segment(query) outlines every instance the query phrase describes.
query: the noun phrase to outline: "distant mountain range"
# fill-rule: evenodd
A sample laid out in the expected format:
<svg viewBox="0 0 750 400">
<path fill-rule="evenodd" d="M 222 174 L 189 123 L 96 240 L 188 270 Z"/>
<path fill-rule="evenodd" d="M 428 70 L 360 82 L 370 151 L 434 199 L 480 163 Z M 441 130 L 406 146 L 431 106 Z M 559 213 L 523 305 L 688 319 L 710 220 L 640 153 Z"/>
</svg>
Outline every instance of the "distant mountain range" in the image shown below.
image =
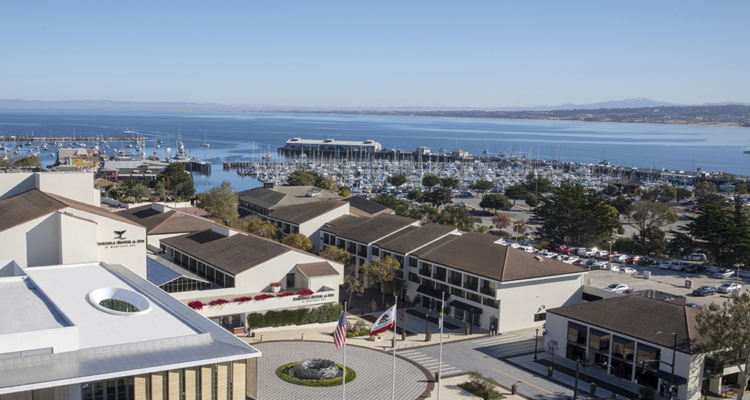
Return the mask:
<svg viewBox="0 0 750 400">
<path fill-rule="evenodd" d="M 411 111 L 420 112 L 453 111 L 541 111 L 611 109 L 657 107 L 679 107 L 688 105 L 663 102 L 656 101 L 641 97 L 616 101 L 611 101 L 589 104 L 566 104 L 555 106 L 507 107 L 430 107 L 413 106 L 393 107 L 339 107 L 335 106 L 315 107 L 263 105 L 230 105 L 211 103 L 168 102 L 131 102 L 100 100 L 69 100 L 55 101 L 0 99 L 0 109 L 27 110 L 91 111 L 142 111 L 165 112 L 234 112 L 275 111 L 279 112 L 290 111 L 329 111 L 333 110 L 350 111 Z M 740 105 L 750 106 L 750 103 L 732 102 L 697 104 L 700 106 Z"/>
</svg>

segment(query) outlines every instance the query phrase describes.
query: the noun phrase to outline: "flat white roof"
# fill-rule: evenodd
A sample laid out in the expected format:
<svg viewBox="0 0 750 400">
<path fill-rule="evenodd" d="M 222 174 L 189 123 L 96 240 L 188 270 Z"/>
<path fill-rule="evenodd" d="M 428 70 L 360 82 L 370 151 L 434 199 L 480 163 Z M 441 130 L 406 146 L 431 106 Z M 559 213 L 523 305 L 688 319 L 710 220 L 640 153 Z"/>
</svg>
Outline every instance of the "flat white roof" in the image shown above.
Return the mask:
<svg viewBox="0 0 750 400">
<path fill-rule="evenodd" d="M 122 265 L 90 263 L 64 266 L 32 267 L 24 270 L 28 276 L 26 282 L 18 276 L 3 280 L 0 284 L 11 290 L 0 290 L 0 321 L 13 320 L 6 332 L 0 332 L 0 345 L 23 336 L 23 341 L 0 356 L 0 395 L 9 393 L 124 377 L 153 372 L 259 357 L 259 351 Z M 93 306 L 90 302 L 88 294 L 98 288 L 119 288 L 146 299 L 151 304 L 148 312 L 132 315 L 116 315 Z M 38 322 L 17 318 L 22 310 L 27 312 L 32 319 L 42 314 L 43 320 Z M 32 282 L 39 292 L 28 288 Z M 55 349 L 52 353 L 42 350 L 51 348 Z M 8 306 L 18 302 L 18 308 Z M 65 318 L 57 322 L 57 316 Z M 11 349 L 21 346 L 20 351 Z"/>
<path fill-rule="evenodd" d="M 321 145 L 331 145 L 354 146 L 368 146 L 381 147 L 380 143 L 372 140 L 358 141 L 343 141 L 332 139 L 318 140 L 312 139 L 308 139 L 295 138 L 287 140 L 286 144 L 298 144 Z"/>
<path fill-rule="evenodd" d="M 196 330 L 187 325 L 164 308 L 154 303 L 151 312 L 140 315 L 119 316 L 104 312 L 92 305 L 87 295 L 95 289 L 104 288 L 121 288 L 139 292 L 136 286 L 113 274 L 99 264 L 92 263 L 67 266 L 43 267 L 32 267 L 26 269 L 27 274 L 44 293 L 79 330 L 80 349 L 169 338 L 195 334 Z"/>
</svg>

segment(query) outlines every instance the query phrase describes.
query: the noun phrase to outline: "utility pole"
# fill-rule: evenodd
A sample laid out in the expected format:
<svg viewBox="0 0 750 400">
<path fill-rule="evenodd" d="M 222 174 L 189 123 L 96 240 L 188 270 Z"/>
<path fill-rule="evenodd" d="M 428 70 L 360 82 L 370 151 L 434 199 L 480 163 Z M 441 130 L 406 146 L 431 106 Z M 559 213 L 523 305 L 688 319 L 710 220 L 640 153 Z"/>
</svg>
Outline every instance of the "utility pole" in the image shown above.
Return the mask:
<svg viewBox="0 0 750 400">
<path fill-rule="evenodd" d="M 537 357 L 538 346 L 537 343 L 539 331 L 538 327 L 536 330 L 535 342 L 534 359 L 535 360 L 539 359 Z"/>
<path fill-rule="evenodd" d="M 577 359 L 576 360 L 576 369 L 575 376 L 574 391 L 573 400 L 577 400 L 578 388 L 579 368 L 580 362 L 580 358 L 579 358 Z"/>
</svg>

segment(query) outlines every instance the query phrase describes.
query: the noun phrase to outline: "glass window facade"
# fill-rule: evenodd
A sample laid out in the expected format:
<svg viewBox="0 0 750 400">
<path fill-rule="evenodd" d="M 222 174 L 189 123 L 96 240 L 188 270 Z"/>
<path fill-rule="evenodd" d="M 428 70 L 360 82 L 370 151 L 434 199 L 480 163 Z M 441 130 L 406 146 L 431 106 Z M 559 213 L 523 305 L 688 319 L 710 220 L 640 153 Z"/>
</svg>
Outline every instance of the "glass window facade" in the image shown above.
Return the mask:
<svg viewBox="0 0 750 400">
<path fill-rule="evenodd" d="M 167 283 L 160 286 L 161 289 L 168 293 L 173 293 L 189 291 L 202 290 L 210 289 L 210 284 L 183 277 Z"/>
</svg>

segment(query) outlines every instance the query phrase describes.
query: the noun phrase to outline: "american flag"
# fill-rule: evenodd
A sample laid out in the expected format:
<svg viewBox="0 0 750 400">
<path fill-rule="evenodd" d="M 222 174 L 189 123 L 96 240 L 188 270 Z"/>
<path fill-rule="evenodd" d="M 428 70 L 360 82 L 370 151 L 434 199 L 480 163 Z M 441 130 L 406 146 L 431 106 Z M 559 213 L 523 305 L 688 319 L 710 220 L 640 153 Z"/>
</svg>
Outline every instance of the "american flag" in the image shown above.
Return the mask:
<svg viewBox="0 0 750 400">
<path fill-rule="evenodd" d="M 336 328 L 333 335 L 335 345 L 337 350 L 340 350 L 344 346 L 346 339 L 346 311 L 344 310 Z"/>
</svg>

